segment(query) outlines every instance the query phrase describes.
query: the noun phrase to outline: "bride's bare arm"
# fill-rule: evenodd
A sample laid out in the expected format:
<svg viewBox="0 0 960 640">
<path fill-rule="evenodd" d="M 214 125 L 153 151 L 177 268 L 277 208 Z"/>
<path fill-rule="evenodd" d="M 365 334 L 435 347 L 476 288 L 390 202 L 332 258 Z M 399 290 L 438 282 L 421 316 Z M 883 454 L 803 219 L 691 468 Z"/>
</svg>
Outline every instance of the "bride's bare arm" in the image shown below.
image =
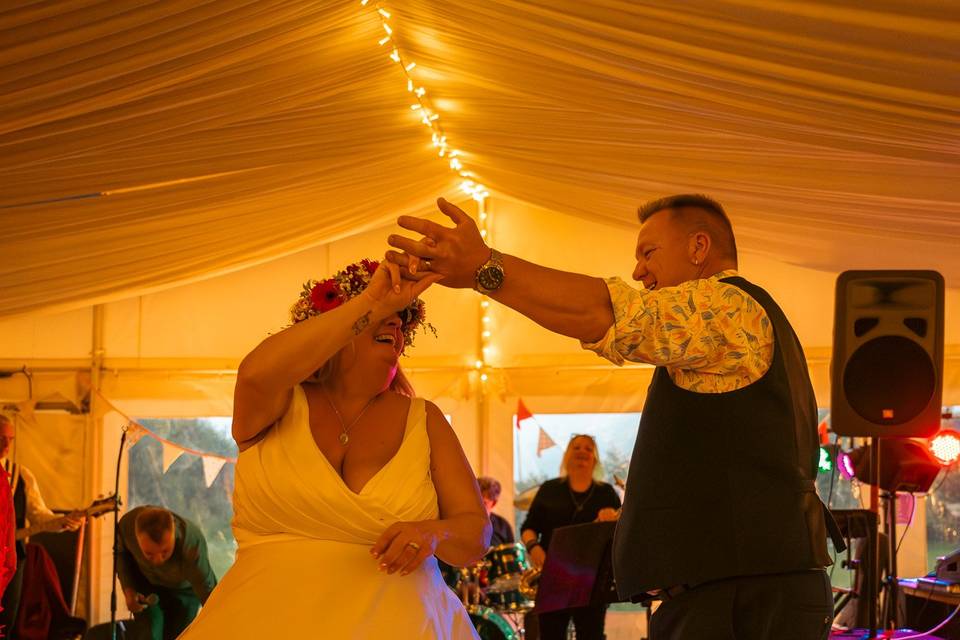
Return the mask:
<svg viewBox="0 0 960 640">
<path fill-rule="evenodd" d="M 378 269 L 365 291 L 339 307 L 301 322 L 267 338 L 245 357 L 239 366 L 235 390 L 232 434 L 241 451 L 253 444 L 261 432 L 283 415 L 290 401 L 294 386 L 307 379 L 352 338 L 406 305 L 426 289 L 436 278 L 423 287 L 400 278 L 393 265 L 387 264 L 387 269 Z"/>
<path fill-rule="evenodd" d="M 431 449 L 431 474 L 438 497 L 440 518 L 436 523 L 438 542 L 435 555 L 450 565 L 461 566 L 474 562 L 485 554 L 489 547 L 492 528 L 481 497 L 477 481 L 455 433 L 438 407 L 432 403 L 427 402 L 427 427 Z"/>
</svg>

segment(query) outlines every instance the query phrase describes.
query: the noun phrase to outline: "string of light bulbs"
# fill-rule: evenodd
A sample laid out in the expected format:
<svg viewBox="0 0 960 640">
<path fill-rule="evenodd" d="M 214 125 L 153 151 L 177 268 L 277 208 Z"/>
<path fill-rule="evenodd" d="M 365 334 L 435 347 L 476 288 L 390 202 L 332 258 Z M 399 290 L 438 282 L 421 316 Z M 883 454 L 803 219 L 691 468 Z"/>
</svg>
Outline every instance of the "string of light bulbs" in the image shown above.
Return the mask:
<svg viewBox="0 0 960 640">
<path fill-rule="evenodd" d="M 375 11 L 385 35 L 377 41 L 380 47 L 390 46 L 389 58 L 402 70 L 408 93 L 412 95 L 413 101 L 409 108 L 419 116 L 421 123 L 430 129 L 433 143 L 439 158 L 445 160 L 447 167 L 461 178 L 460 189 L 478 203 L 478 226 L 482 237 L 489 243 L 489 218 L 485 204 L 489 193 L 484 185 L 476 180 L 475 174 L 464 165 L 463 152 L 448 143 L 439 112 L 434 108 L 428 97 L 426 88 L 413 76 L 418 64 L 404 54 L 394 37 L 395 31 L 390 22 L 392 15 L 385 7 L 382 1 L 360 0 L 361 7 L 370 7 Z M 480 332 L 477 357 L 474 365 L 479 374 L 481 390 L 485 392 L 485 384 L 489 378 L 489 357 L 492 351 L 492 321 L 489 298 L 482 296 L 480 303 Z"/>
<path fill-rule="evenodd" d="M 397 64 L 402 71 L 408 92 L 412 95 L 413 101 L 409 108 L 419 116 L 421 123 L 431 130 L 433 146 L 437 149 L 438 157 L 445 161 L 449 169 L 461 178 L 460 189 L 481 204 L 489 194 L 485 186 L 477 181 L 474 173 L 466 168 L 463 161 L 463 152 L 459 149 L 454 148 L 448 143 L 439 112 L 434 108 L 428 98 L 426 88 L 415 78 L 413 73 L 417 66 L 416 62 L 411 60 L 401 50 L 394 37 L 395 31 L 390 22 L 392 15 L 384 6 L 383 2 L 360 0 L 361 7 L 372 7 L 379 19 L 385 35 L 377 41 L 381 47 L 390 46 L 389 58 Z"/>
</svg>

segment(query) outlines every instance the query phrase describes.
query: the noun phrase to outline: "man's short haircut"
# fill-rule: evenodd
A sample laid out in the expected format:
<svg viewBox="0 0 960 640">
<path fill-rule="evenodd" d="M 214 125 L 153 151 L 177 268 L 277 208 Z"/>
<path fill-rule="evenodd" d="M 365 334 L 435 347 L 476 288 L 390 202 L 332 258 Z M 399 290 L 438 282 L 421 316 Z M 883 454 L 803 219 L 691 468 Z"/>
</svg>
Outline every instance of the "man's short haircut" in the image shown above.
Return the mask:
<svg viewBox="0 0 960 640">
<path fill-rule="evenodd" d="M 491 477 L 482 476 L 477 478 L 480 489 L 482 495 L 492 501 L 497 501 L 501 493 L 501 484 L 495 479 Z"/>
<path fill-rule="evenodd" d="M 638 219 L 642 224 L 659 211 L 670 209 L 673 222 L 678 222 L 693 231 L 704 231 L 708 233 L 723 257 L 737 261 L 737 250 L 735 237 L 731 223 L 721 204 L 712 198 L 701 194 L 679 194 L 656 199 L 643 204 L 638 210 Z"/>
<path fill-rule="evenodd" d="M 157 507 L 146 507 L 137 514 L 135 525 L 135 530 L 137 535 L 145 535 L 156 544 L 161 544 L 166 533 L 170 532 L 174 530 L 174 521 L 172 513 L 165 509 Z"/>
</svg>

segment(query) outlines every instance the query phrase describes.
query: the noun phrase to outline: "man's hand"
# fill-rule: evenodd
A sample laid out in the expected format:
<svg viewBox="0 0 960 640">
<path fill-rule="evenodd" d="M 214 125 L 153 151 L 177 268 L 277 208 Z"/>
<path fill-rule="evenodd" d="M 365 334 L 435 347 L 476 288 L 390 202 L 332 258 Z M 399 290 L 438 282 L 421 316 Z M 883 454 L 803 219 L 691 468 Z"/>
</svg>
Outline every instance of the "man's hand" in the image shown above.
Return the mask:
<svg viewBox="0 0 960 640">
<path fill-rule="evenodd" d="M 473 219 L 460 209 L 441 197 L 437 202 L 439 209 L 455 223 L 455 228 L 448 228 L 425 219 L 402 215 L 397 221 L 400 227 L 422 234 L 423 238 L 419 241 L 393 234 L 387 239 L 390 245 L 404 252 L 387 251 L 386 260 L 405 268 L 404 276 L 417 279 L 431 273 L 441 274 L 443 278 L 440 284 L 453 288 L 474 288 L 476 271 L 490 258 L 490 248 L 485 244 Z"/>
<path fill-rule="evenodd" d="M 64 531 L 75 531 L 85 522 L 86 514 L 82 511 L 73 511 L 66 515 L 62 529 Z"/>
<path fill-rule="evenodd" d="M 135 614 L 140 612 L 148 605 L 145 601 L 145 596 L 136 592 L 136 590 L 131 588 L 125 588 L 123 591 L 127 607 L 130 612 Z"/>
</svg>

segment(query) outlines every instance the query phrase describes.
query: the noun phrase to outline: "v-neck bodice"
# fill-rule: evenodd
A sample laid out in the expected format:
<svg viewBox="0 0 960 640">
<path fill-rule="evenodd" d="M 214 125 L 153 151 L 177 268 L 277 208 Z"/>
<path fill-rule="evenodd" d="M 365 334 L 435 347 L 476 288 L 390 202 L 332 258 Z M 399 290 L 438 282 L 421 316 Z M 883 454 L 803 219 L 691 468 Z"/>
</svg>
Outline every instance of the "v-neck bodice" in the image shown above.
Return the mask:
<svg viewBox="0 0 960 640">
<path fill-rule="evenodd" d="M 438 513 L 437 498 L 430 474 L 430 450 L 424 401 L 420 398 L 412 399 L 407 416 L 404 435 L 400 447 L 391 459 L 371 477 L 359 492 L 352 491 L 316 444 L 310 431 L 308 402 L 302 387 L 296 386 L 288 411 L 260 442 L 241 453 L 236 467 L 234 501 L 234 532 L 240 546 L 292 536 L 372 544 L 386 527 L 399 520 L 420 520 L 437 518 Z"/>
</svg>

